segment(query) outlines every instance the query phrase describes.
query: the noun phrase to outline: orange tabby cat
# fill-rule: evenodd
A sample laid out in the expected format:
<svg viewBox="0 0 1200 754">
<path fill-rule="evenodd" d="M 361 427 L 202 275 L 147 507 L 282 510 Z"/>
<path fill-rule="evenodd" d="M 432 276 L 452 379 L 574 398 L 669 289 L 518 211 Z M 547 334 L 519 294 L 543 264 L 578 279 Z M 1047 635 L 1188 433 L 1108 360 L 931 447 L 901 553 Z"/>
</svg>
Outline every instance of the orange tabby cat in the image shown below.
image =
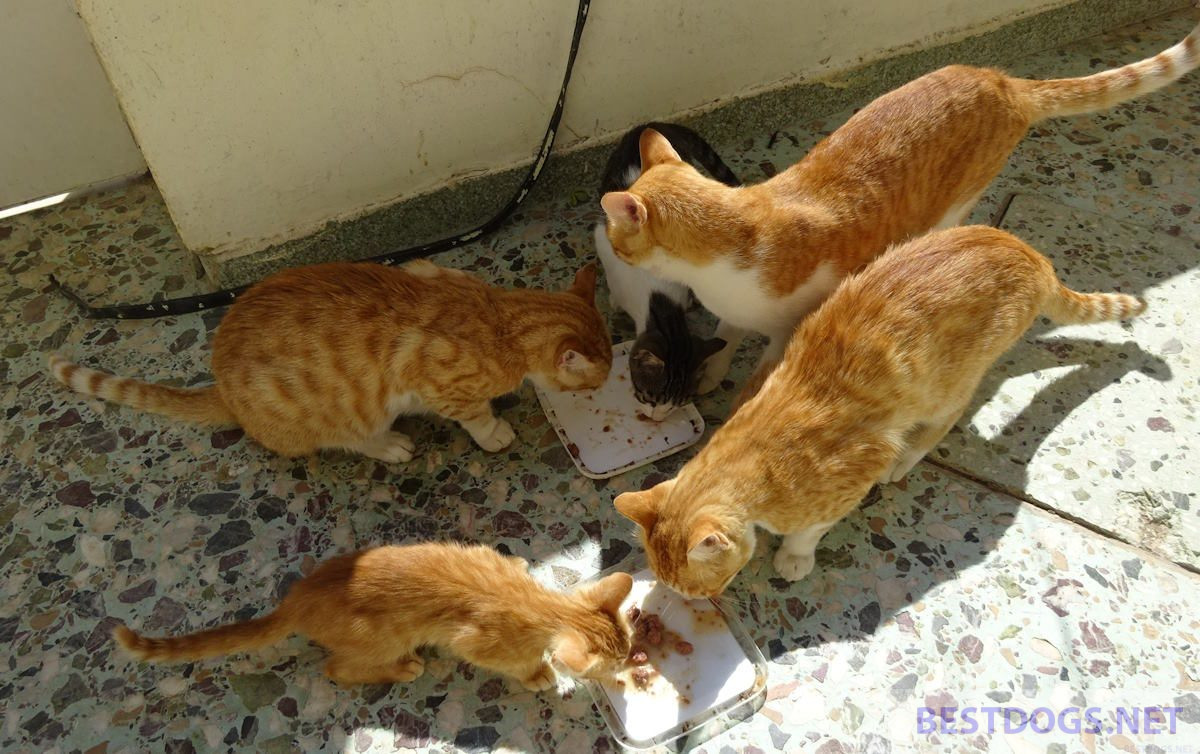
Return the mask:
<svg viewBox="0 0 1200 754">
<path fill-rule="evenodd" d="M 140 660 L 160 662 L 192 661 L 269 646 L 295 633 L 303 634 L 332 653 L 324 668 L 328 677 L 341 684 L 408 682 L 423 674 L 424 662 L 414 653 L 421 646 L 439 646 L 479 666 L 514 678 L 533 691 L 553 686 L 556 667 L 572 675 L 601 678 L 620 669 L 630 648 L 631 625 L 619 607 L 632 588 L 632 577 L 619 572 L 565 594 L 544 588 L 529 575 L 523 558 L 502 555 L 489 547 L 431 543 L 417 545 L 377 547 L 338 557 L 321 564 L 312 574 L 296 583 L 274 612 L 259 618 L 178 637 L 146 638 L 121 625 L 114 632 L 114 639 Z"/>
<path fill-rule="evenodd" d="M 588 265 L 579 270 L 570 289 L 562 293 L 494 288 L 470 275 L 422 261 L 398 269 L 370 263 L 332 263 L 287 270 L 266 279 L 235 300 L 214 337 L 212 363 L 215 386 L 189 389 L 155 385 L 79 367 L 56 355 L 49 360 L 53 376 L 77 391 L 188 421 L 217 424 L 236 423 L 263 446 L 287 456 L 307 455 L 323 448 L 345 448 L 387 462 L 407 462 L 416 448 L 409 436 L 390 430 L 396 415 L 426 411 L 458 421 L 484 450 L 499 451 L 516 438 L 510 423 L 494 414 L 488 400 L 516 389 L 526 377 L 552 389 L 590 389 L 603 384 L 612 361 L 610 338 L 594 303 L 595 267 Z"/>
<path fill-rule="evenodd" d="M 721 319 L 716 335 L 727 341 L 727 348 L 707 361 L 701 391 L 711 390 L 723 378 L 746 329 L 765 334 L 771 339 L 762 362 L 778 360 L 793 326 L 832 292 L 837 283 L 894 244 L 932 229 L 960 224 L 1033 122 L 1046 118 L 1091 112 L 1160 88 L 1194 68 L 1200 60 L 1200 26 L 1178 44 L 1148 60 L 1083 78 L 1037 81 L 1010 77 L 997 70 L 952 65 L 919 78 L 869 103 L 795 165 L 761 184 L 734 188 L 705 177 L 679 157 L 666 139 L 649 129 L 641 134 L 641 175 L 628 191 L 607 193 L 602 199 L 609 238 L 618 257 L 664 278 L 690 286 L 704 306 Z"/>
<path fill-rule="evenodd" d="M 1125 318 L 1141 312 L 1145 304 L 1126 294 L 1078 294 L 1060 284 L 1049 261 L 1014 236 L 989 227 L 971 226 L 934 232 L 896 247 L 841 284 L 822 306 L 798 326 L 779 365 L 677 476 L 646 491 L 625 493 L 615 499 L 617 510 L 638 524 L 651 566 L 660 579 L 686 596 L 718 595 L 753 554 L 756 526 L 785 536 L 774 561 L 779 575 L 795 581 L 812 571 L 816 544 L 826 531 L 855 508 L 873 483 L 900 480 L 955 424 L 989 366 L 1022 335 L 1040 312 L 1061 323 L 1085 323 Z"/>
</svg>

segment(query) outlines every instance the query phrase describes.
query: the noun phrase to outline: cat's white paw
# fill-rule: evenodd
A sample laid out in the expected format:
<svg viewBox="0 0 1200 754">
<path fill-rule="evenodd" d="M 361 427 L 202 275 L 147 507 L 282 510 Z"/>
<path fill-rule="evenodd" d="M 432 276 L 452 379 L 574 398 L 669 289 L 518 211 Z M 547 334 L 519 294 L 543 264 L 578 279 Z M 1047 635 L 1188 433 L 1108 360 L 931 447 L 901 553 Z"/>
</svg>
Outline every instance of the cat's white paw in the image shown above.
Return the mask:
<svg viewBox="0 0 1200 754">
<path fill-rule="evenodd" d="M 716 389 L 726 377 L 731 365 L 730 361 L 722 359 L 718 355 L 711 358 L 704 364 L 702 374 L 696 391 L 700 394 L 706 394 Z"/>
<path fill-rule="evenodd" d="M 485 436 L 474 435 L 474 439 L 483 450 L 491 452 L 496 452 L 508 447 L 515 440 L 516 435 L 510 423 L 502 418 L 497 418 L 490 432 Z"/>
<path fill-rule="evenodd" d="M 898 482 L 906 477 L 919 461 L 924 457 L 924 453 L 917 453 L 911 450 L 907 450 L 901 454 L 892 467 L 884 476 L 881 480 L 881 483 Z"/>
<path fill-rule="evenodd" d="M 557 686 L 557 676 L 554 670 L 547 664 L 543 663 L 535 673 L 521 682 L 526 689 L 537 692 Z"/>
<path fill-rule="evenodd" d="M 394 682 L 411 682 L 423 674 L 425 667 L 424 661 L 420 658 L 415 656 L 410 656 L 397 661 L 394 668 Z"/>
<path fill-rule="evenodd" d="M 778 574 L 789 581 L 799 581 L 811 573 L 815 565 L 815 554 L 798 554 L 782 548 L 775 553 L 774 566 Z"/>
<path fill-rule="evenodd" d="M 408 436 L 399 432 L 388 432 L 380 437 L 374 439 L 366 446 L 359 449 L 366 456 L 388 463 L 406 463 L 412 460 L 416 447 L 412 439 Z"/>
</svg>

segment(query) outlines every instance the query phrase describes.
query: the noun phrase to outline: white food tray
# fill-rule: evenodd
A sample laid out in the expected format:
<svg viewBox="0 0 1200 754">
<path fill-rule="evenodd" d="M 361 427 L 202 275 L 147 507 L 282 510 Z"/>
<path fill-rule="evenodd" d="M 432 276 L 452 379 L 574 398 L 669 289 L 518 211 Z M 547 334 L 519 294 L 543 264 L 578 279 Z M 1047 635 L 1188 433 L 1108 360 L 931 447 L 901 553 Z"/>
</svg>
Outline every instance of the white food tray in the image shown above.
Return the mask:
<svg viewBox="0 0 1200 754">
<path fill-rule="evenodd" d="M 617 475 L 676 453 L 694 444 L 705 432 L 704 420 L 692 403 L 676 410 L 661 423 L 637 415 L 638 405 L 630 382 L 628 356 L 633 341 L 627 341 L 614 346 L 611 372 L 605 384 L 593 391 L 552 392 L 535 388 L 541 407 L 579 470 L 586 478 L 601 479 Z"/>
<path fill-rule="evenodd" d="M 615 739 L 626 749 L 640 750 L 659 746 L 686 736 L 690 748 L 750 717 L 765 701 L 767 682 L 767 664 L 757 646 L 738 620 L 718 604 L 708 600 L 688 600 L 658 583 L 650 570 L 634 572 L 634 587 L 622 607 L 625 611 L 632 605 L 659 616 L 671 643 L 677 637 L 692 644 L 691 654 L 682 654 L 670 647 L 650 652 L 650 661 L 656 674 L 646 688 L 637 688 L 631 680 L 631 669 L 620 673 L 617 681 L 602 683 L 590 681 L 586 684 Z"/>
</svg>

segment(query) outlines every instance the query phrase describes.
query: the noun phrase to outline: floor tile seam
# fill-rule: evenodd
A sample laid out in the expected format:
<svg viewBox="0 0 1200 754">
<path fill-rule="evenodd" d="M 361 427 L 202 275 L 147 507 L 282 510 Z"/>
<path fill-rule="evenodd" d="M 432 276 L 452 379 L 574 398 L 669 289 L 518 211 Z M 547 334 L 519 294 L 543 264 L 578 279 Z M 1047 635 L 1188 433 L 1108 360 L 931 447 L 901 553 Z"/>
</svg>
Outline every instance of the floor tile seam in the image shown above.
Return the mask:
<svg viewBox="0 0 1200 754">
<path fill-rule="evenodd" d="M 1200 581 L 1200 567 L 1184 562 L 1172 560 L 1087 519 L 1055 507 L 1051 504 L 1036 498 L 1024 491 L 948 463 L 927 458 L 921 462 L 949 475 L 967 480 L 992 492 L 1012 499 L 1040 513 L 1082 529 L 1092 534 L 1132 551 L 1145 560 L 1173 571 L 1193 580 Z"/>
</svg>

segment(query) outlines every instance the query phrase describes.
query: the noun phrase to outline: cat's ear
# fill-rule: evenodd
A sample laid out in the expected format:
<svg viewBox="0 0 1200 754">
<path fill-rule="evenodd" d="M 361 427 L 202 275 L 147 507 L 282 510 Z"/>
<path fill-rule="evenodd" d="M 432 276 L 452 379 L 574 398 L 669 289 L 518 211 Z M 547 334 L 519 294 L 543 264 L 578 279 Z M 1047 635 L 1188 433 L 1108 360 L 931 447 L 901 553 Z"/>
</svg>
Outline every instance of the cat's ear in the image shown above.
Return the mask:
<svg viewBox="0 0 1200 754">
<path fill-rule="evenodd" d="M 589 653 L 585 640 L 579 632 L 572 630 L 566 630 L 557 638 L 556 645 L 551 654 L 551 663 L 556 666 L 565 668 L 573 675 L 584 675 L 595 662 L 595 658 Z"/>
<path fill-rule="evenodd" d="M 615 498 L 614 505 L 619 513 L 633 521 L 643 528 L 647 534 L 652 530 L 658 518 L 658 512 L 662 504 L 666 499 L 675 482 L 672 478 L 655 486 L 648 490 L 622 493 Z"/>
<path fill-rule="evenodd" d="M 582 373 L 594 367 L 592 361 L 571 345 L 578 345 L 569 340 L 561 345 L 556 361 L 556 369 L 571 373 Z"/>
<path fill-rule="evenodd" d="M 698 350 L 699 362 L 703 362 L 723 349 L 727 344 L 726 340 L 715 337 L 701 342 Z"/>
<path fill-rule="evenodd" d="M 589 303 L 594 303 L 597 273 L 595 263 L 588 263 L 577 271 L 573 282 L 567 292 L 573 294 Z"/>
<path fill-rule="evenodd" d="M 610 575 L 585 588 L 588 599 L 602 611 L 613 614 L 619 613 L 620 607 L 632 589 L 633 579 L 629 574 L 618 572 Z"/>
<path fill-rule="evenodd" d="M 664 136 L 654 129 L 648 128 L 643 130 L 639 138 L 639 146 L 641 165 L 643 172 L 656 164 L 671 162 L 682 162 L 680 156 Z"/>
<path fill-rule="evenodd" d="M 693 525 L 688 537 L 688 560 L 704 560 L 709 559 L 733 547 L 733 541 L 722 529 L 716 521 L 707 517 L 700 519 Z"/>
<path fill-rule="evenodd" d="M 634 365 L 644 371 L 657 373 L 661 373 L 665 367 L 665 362 L 658 356 L 646 348 L 640 348 L 633 351 L 631 355 L 631 359 Z"/>
<path fill-rule="evenodd" d="M 631 226 L 641 226 L 646 222 L 648 215 L 646 206 L 641 198 L 629 192 L 618 191 L 605 193 L 601 199 L 601 205 L 610 220 L 618 225 Z"/>
</svg>

